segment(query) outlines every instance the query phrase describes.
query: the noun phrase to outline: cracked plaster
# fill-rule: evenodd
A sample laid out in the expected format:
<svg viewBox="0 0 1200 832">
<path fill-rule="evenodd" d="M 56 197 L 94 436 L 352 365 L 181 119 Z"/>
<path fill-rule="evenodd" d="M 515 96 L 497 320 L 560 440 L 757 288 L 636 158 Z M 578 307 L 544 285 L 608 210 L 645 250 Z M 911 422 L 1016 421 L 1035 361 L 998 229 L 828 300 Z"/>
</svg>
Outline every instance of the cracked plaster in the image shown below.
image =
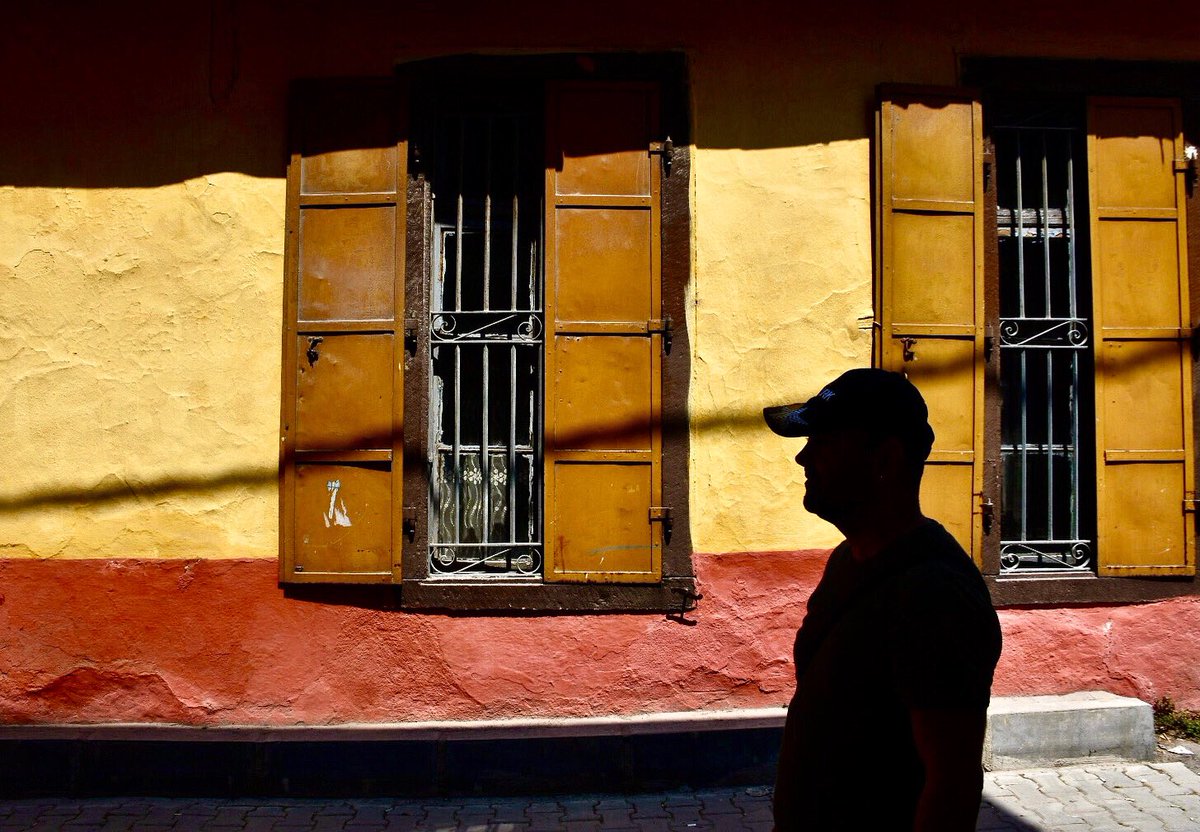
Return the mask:
<svg viewBox="0 0 1200 832">
<path fill-rule="evenodd" d="M 281 302 L 283 184 L 236 174 L 215 174 L 153 189 L 96 189 L 0 188 L 0 212 L 14 221 L 0 230 L 0 327 L 8 384 L 0 395 L 0 450 L 10 465 L 0 486 L 0 535 L 7 555 L 94 557 L 240 557 L 269 554 L 275 550 L 279 311 Z"/>
</svg>

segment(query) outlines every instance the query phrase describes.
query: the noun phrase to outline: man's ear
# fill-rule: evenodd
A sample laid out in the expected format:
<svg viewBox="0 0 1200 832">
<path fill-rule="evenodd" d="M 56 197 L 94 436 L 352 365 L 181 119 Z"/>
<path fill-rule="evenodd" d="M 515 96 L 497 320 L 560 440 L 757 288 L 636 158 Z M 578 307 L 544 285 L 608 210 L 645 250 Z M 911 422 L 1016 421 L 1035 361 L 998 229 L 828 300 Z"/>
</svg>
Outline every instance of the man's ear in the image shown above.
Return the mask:
<svg viewBox="0 0 1200 832">
<path fill-rule="evenodd" d="M 903 474 L 907 467 L 907 456 L 904 444 L 899 437 L 891 436 L 885 438 L 878 444 L 876 460 L 879 467 L 879 472 L 888 478 L 893 479 Z"/>
</svg>

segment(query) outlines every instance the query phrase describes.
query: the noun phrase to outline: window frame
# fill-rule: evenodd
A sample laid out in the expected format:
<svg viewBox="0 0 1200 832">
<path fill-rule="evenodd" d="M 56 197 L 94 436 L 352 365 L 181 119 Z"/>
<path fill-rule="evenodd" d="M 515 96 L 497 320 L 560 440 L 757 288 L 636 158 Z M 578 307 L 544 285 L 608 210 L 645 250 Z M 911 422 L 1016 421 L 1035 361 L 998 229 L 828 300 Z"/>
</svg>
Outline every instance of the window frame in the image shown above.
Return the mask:
<svg viewBox="0 0 1200 832">
<path fill-rule="evenodd" d="M 1200 64 L 1165 64 L 1145 62 L 1087 61 L 998 58 L 963 58 L 959 69 L 962 84 L 979 91 L 985 115 L 984 152 L 984 274 L 985 322 L 991 335 L 999 318 L 999 246 L 996 234 L 997 204 L 992 137 L 986 126 L 989 98 L 1027 95 L 1077 97 L 1081 103 L 1095 96 L 1175 98 L 1181 103 L 1184 141 L 1195 145 L 1200 134 L 1200 103 L 1195 94 L 1200 77 Z M 1200 581 L 1194 573 L 1168 576 L 1076 575 L 1000 575 L 1000 533 L 998 516 L 990 534 L 983 536 L 982 569 L 996 606 L 1037 606 L 1107 603 L 1138 603 L 1200 593 Z M 1001 403 L 999 361 L 992 360 L 984 366 L 984 496 L 999 507 L 1000 488 Z M 1197 293 L 1200 289 L 1200 201 L 1193 172 L 1186 181 L 1185 202 L 1188 247 L 1187 262 L 1192 319 L 1197 320 Z M 1193 406 L 1197 397 L 1200 361 L 1192 361 Z M 1200 418 L 1193 408 L 1192 436 L 1200 435 Z M 1197 523 L 1194 511 L 1189 522 Z"/>
<path fill-rule="evenodd" d="M 694 608 L 697 596 L 692 565 L 689 512 L 687 396 L 690 377 L 690 346 L 687 333 L 685 296 L 691 270 L 690 163 L 686 71 L 683 55 L 569 55 L 512 57 L 467 57 L 436 59 L 399 68 L 400 81 L 412 90 L 430 90 L 480 77 L 526 82 L 587 80 L 655 82 L 660 88 L 662 136 L 670 136 L 673 144 L 661 182 L 662 200 L 660 237 L 663 310 L 672 319 L 671 348 L 663 358 L 662 421 L 662 472 L 663 503 L 671 508 L 672 532 L 662 549 L 662 580 L 656 583 L 556 583 L 544 580 L 467 577 L 429 577 L 429 542 L 423 530 L 429 529 L 429 340 L 427 331 L 432 240 L 427 207 L 431 189 L 423 168 L 420 141 L 410 142 L 408 174 L 404 330 L 406 368 L 403 395 L 407 415 L 404 437 L 403 499 L 399 605 L 411 609 L 492 612 L 685 612 Z"/>
</svg>

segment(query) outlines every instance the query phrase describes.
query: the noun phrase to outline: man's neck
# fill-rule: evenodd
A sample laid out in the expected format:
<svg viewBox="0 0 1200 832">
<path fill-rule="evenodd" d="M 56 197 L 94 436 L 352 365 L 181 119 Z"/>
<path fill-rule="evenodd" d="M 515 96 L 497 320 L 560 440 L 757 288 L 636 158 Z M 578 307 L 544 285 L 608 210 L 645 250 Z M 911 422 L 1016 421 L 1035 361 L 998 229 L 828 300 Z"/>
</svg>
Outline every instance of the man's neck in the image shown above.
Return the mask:
<svg viewBox="0 0 1200 832">
<path fill-rule="evenodd" d="M 900 538 L 912 531 L 926 521 L 918 505 L 909 506 L 902 509 L 893 505 L 890 509 L 881 508 L 875 512 L 863 514 L 862 522 L 848 523 L 842 530 L 853 557 L 858 561 L 868 561 Z"/>
</svg>

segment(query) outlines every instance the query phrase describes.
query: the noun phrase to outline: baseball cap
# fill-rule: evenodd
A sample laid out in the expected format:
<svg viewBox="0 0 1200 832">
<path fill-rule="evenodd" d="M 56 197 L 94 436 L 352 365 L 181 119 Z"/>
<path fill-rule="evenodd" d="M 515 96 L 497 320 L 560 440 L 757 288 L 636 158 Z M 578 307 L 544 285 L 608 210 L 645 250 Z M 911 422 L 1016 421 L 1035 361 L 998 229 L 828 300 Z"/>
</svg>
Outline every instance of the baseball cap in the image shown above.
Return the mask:
<svg viewBox="0 0 1200 832">
<path fill-rule="evenodd" d="M 928 422 L 928 409 L 918 389 L 902 374 L 875 368 L 859 368 L 845 372 L 805 402 L 764 408 L 763 417 L 772 431 L 786 437 L 808 436 L 839 428 L 856 428 L 880 435 L 898 437 L 923 460 L 928 456 L 935 435 Z"/>
</svg>

